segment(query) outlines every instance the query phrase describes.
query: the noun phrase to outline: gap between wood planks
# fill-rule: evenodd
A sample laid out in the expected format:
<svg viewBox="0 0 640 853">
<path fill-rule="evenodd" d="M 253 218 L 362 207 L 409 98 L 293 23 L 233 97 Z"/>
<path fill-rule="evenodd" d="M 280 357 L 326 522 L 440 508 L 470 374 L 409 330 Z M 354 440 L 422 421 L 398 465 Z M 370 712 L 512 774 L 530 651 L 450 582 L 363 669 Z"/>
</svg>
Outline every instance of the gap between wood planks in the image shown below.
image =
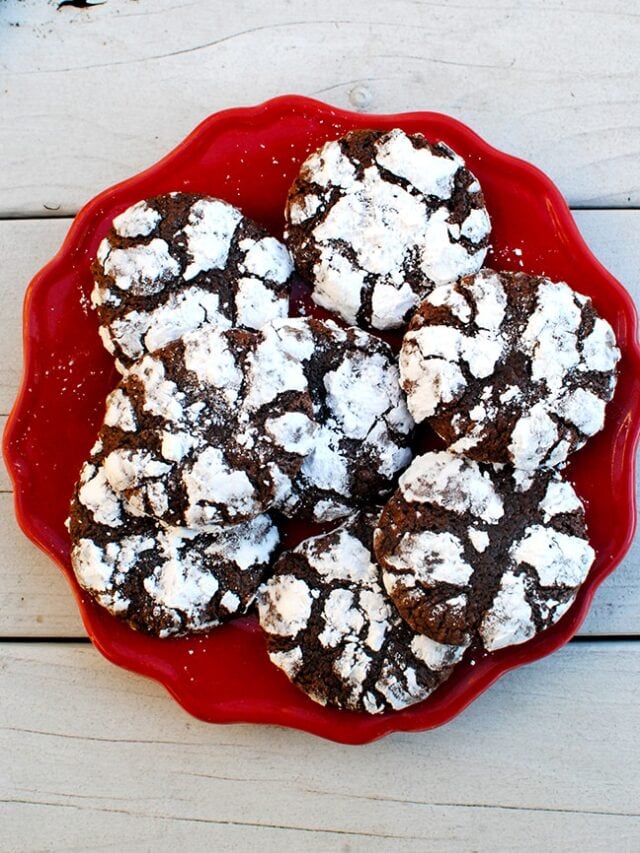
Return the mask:
<svg viewBox="0 0 640 853">
<path fill-rule="evenodd" d="M 49 801 L 6 798 L 0 800 L 0 804 L 40 806 L 96 813 L 119 814 L 130 816 L 145 817 L 160 821 L 244 828 L 266 829 L 356 838 L 425 842 L 424 835 L 391 834 L 319 827 L 309 827 L 293 824 L 277 824 L 262 822 L 223 820 L 172 815 L 161 815 L 154 812 L 145 813 L 125 808 L 120 809 L 101 807 L 94 805 L 83 806 L 76 803 L 65 803 Z M 448 802 L 430 802 L 399 800 L 398 802 L 407 805 L 417 805 L 443 809 L 478 809 L 494 811 L 527 812 L 542 814 L 557 814 L 580 815 L 599 817 L 634 818 L 640 817 L 640 813 L 574 809 L 560 809 L 540 807 L 512 806 L 488 804 L 472 804 Z"/>
<path fill-rule="evenodd" d="M 3 644 L 30 644 L 32 645 L 44 643 L 77 644 L 88 644 L 91 642 L 88 636 L 76 636 L 0 636 L 0 646 Z M 576 644 L 592 643 L 599 644 L 603 644 L 617 642 L 634 642 L 640 640 L 640 634 L 618 634 L 614 635 L 593 635 L 575 636 L 568 642 Z"/>
<path fill-rule="evenodd" d="M 51 210 L 45 213 L 40 211 L 11 213 L 11 212 L 0 213 L 0 222 L 43 220 L 53 219 L 60 220 L 70 220 L 74 219 L 78 211 L 74 211 L 60 210 L 60 212 Z M 569 210 L 579 212 L 635 212 L 640 211 L 640 206 L 626 205 L 609 205 L 600 207 L 599 206 L 572 204 Z"/>
</svg>

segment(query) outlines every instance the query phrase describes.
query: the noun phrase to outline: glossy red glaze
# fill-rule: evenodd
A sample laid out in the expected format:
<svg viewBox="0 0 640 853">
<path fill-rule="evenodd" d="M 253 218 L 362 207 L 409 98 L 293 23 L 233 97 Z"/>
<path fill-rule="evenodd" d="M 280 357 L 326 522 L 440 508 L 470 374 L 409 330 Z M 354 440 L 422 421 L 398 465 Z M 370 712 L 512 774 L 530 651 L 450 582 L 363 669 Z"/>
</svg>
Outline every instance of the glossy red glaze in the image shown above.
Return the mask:
<svg viewBox="0 0 640 853">
<path fill-rule="evenodd" d="M 630 296 L 589 252 L 558 189 L 536 168 L 492 148 L 468 128 L 447 116 L 426 112 L 384 116 L 353 114 L 301 97 L 285 96 L 252 108 L 233 109 L 208 117 L 178 148 L 148 170 L 100 194 L 79 212 L 59 253 L 29 284 L 24 309 L 25 369 L 23 383 L 4 435 L 5 457 L 15 484 L 16 515 L 25 533 L 60 565 L 74 590 L 87 631 L 100 652 L 115 663 L 161 681 L 187 711 L 206 721 L 271 723 L 294 727 L 342 742 L 363 743 L 394 731 L 423 730 L 449 721 L 506 671 L 544 656 L 567 642 L 582 623 L 596 588 L 620 561 L 632 541 L 635 523 L 634 465 L 640 421 L 640 352 L 636 339 L 636 313 Z M 493 224 L 493 250 L 486 263 L 498 269 L 521 270 L 561 279 L 592 298 L 598 311 L 613 324 L 623 355 L 617 392 L 608 409 L 605 430 L 573 457 L 567 473 L 586 502 L 590 535 L 598 557 L 574 605 L 558 625 L 524 645 L 465 660 L 445 685 L 423 703 L 400 712 L 376 716 L 326 709 L 307 699 L 269 662 L 263 636 L 254 618 L 246 617 L 199 638 L 160 640 L 138 634 L 91 602 L 78 587 L 69 564 L 69 541 L 64 525 L 73 486 L 101 421 L 105 396 L 118 378 L 96 332 L 96 319 L 87 302 L 92 285 L 89 263 L 114 216 L 141 198 L 175 190 L 208 193 L 228 200 L 279 235 L 283 228 L 282 212 L 287 189 L 305 156 L 320 144 L 353 128 L 396 128 L 444 141 L 461 154 L 482 183 Z M 288 530 L 288 542 L 298 539 L 303 530 Z"/>
</svg>

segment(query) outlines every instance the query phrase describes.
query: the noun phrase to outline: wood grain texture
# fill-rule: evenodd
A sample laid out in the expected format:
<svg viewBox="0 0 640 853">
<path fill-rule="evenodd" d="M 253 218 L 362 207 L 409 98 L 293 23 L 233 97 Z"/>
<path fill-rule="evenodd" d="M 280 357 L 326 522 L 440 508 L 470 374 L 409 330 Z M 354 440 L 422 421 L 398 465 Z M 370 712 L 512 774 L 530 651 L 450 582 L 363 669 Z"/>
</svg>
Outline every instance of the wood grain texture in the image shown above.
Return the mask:
<svg viewBox="0 0 640 853">
<path fill-rule="evenodd" d="M 2 556 L 0 595 L 0 637 L 84 637 L 85 633 L 70 587 L 64 575 L 48 557 L 29 541 L 19 528 L 14 516 L 12 494 L 3 492 L 0 496 L 0 545 Z"/>
<path fill-rule="evenodd" d="M 493 0 L 489 3 L 412 0 L 334 0 L 303 4 L 282 0 L 221 3 L 217 0 L 113 0 L 84 9 L 56 8 L 56 1 L 25 0 L 0 4 L 0 214 L 72 213 L 99 190 L 134 173 L 165 154 L 208 114 L 227 107 L 252 104 L 292 90 L 340 106 L 374 113 L 426 109 L 441 111 L 463 120 L 496 146 L 532 161 L 548 172 L 573 204 L 598 207 L 640 205 L 640 91 L 636 84 L 640 70 L 640 18 L 635 0 L 586 0 L 550 3 L 545 0 Z"/>
<path fill-rule="evenodd" d="M 636 649 L 629 642 L 572 645 L 546 660 L 508 675 L 451 724 L 434 732 L 395 735 L 367 747 L 344 747 L 289 730 L 252 726 L 211 726 L 190 719 L 157 685 L 109 666 L 89 645 L 0 645 L 0 746 L 4 770 L 0 777 L 0 817 L 4 850 L 60 849 L 51 833 L 52 824 L 61 830 L 65 849 L 120 849 L 126 837 L 128 850 L 173 849 L 177 841 L 190 850 L 415 850 L 419 849 L 503 851 L 534 849 L 606 851 L 637 851 L 640 823 L 637 795 L 640 746 L 631 734 L 640 724 L 640 700 Z"/>
<path fill-rule="evenodd" d="M 520 851 L 636 851 L 640 848 L 639 641 L 577 641 L 543 661 L 509 674 L 443 730 L 396 736 L 366 747 L 348 748 L 279 728 L 204 725 L 192 719 L 156 684 L 110 665 L 86 642 L 7 642 L 6 638 L 75 638 L 85 633 L 63 574 L 21 534 L 14 519 L 9 478 L 0 468 L 0 851 L 105 850 L 268 851 Z M 99 191 L 154 162 L 211 112 L 293 91 L 366 113 L 434 109 L 464 120 L 492 144 L 536 163 L 552 177 L 575 207 L 640 207 L 640 51 L 640 12 L 636 0 L 374 0 L 310 2 L 242 0 L 96 0 L 93 8 L 58 7 L 58 0 L 0 0 L 0 429 L 4 424 L 21 376 L 21 311 L 26 282 L 57 251 L 70 220 L 1 221 L 3 217 L 68 216 Z M 577 212 L 577 222 L 597 255 L 640 301 L 640 210 Z M 598 593 L 582 635 L 640 634 L 640 545 L 637 540 L 627 558 Z"/>
<path fill-rule="evenodd" d="M 57 252 L 71 224 L 69 219 L 22 220 L 0 221 L 0 297 L 2 304 L 0 315 L 0 415 L 7 416 L 13 404 L 22 374 L 22 317 L 24 296 L 28 284 L 32 278 Z"/>
<path fill-rule="evenodd" d="M 14 519 L 8 479 L 4 470 L 0 482 L 0 552 L 4 555 L 3 582 L 0 586 L 0 637 L 78 637 L 84 634 L 75 604 L 64 579 L 50 561 L 21 534 Z M 3 301 L 0 331 L 0 412 L 8 412 L 14 398 L 21 373 L 20 339 L 21 305 L 26 284 L 39 268 L 55 253 L 69 226 L 69 221 L 50 219 L 46 220 L 17 220 L 0 222 L 0 291 Z M 580 228 L 596 255 L 628 288 L 640 303 L 640 245 L 636 239 L 640 224 L 640 211 L 578 211 L 575 215 Z M 640 544 L 637 540 L 624 562 L 598 591 L 594 604 L 581 633 L 585 635 L 619 635 L 640 634 Z"/>
</svg>

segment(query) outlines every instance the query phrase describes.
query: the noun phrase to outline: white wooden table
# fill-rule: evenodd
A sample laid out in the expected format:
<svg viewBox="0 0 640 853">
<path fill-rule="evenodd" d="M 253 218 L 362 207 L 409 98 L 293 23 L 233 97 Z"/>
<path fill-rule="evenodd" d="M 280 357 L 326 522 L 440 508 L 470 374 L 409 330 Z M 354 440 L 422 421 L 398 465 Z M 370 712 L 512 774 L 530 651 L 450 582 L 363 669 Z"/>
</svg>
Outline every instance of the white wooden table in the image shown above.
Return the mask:
<svg viewBox="0 0 640 853">
<path fill-rule="evenodd" d="M 212 727 L 189 718 L 157 685 L 107 664 L 86 640 L 69 590 L 59 571 L 21 535 L 14 520 L 10 484 L 2 472 L 0 552 L 0 850 L 261 850 L 639 850 L 640 844 L 640 552 L 637 545 L 599 592 L 579 638 L 551 657 L 507 676 L 446 728 L 422 734 L 396 735 L 367 747 L 342 747 L 293 731 L 252 726 Z M 638 298 L 640 291 L 640 10 L 637 0 L 451 0 L 351 0 L 270 0 L 110 0 L 89 8 L 61 7 L 53 0 L 0 0 L 0 413 L 6 420 L 21 374 L 21 303 L 28 280 L 57 249 L 78 206 L 102 189 L 157 160 L 210 112 L 292 91 L 369 112 L 438 109 L 464 120 L 495 146 L 537 163 L 556 181 L 575 210 L 577 223 L 597 256 Z"/>
</svg>

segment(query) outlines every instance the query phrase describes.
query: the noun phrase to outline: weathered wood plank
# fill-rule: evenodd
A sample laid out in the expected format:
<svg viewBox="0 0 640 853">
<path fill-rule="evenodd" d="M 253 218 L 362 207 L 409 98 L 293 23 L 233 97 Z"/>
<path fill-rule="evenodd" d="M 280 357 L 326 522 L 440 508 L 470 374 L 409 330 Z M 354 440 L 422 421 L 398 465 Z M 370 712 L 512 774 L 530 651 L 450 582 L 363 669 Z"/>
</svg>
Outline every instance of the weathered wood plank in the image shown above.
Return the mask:
<svg viewBox="0 0 640 853">
<path fill-rule="evenodd" d="M 157 685 L 110 666 L 88 645 L 0 644 L 0 743 L 4 772 L 0 776 L 0 816 L 4 849 L 109 849 L 127 839 L 127 849 L 169 849 L 181 841 L 190 849 L 282 850 L 412 850 L 416 849 L 506 851 L 527 849 L 598 850 L 637 850 L 640 828 L 638 789 L 640 702 L 636 646 L 635 642 L 573 644 L 547 660 L 510 674 L 447 727 L 428 733 L 393 736 L 364 748 L 343 747 L 285 729 L 248 726 L 211 727 L 189 718 Z"/>
<path fill-rule="evenodd" d="M 2 301 L 2 309 L 0 313 L 0 415 L 8 415 L 15 398 L 22 374 L 22 317 L 24 294 L 29 281 L 57 252 L 70 226 L 70 220 L 61 219 L 23 220 L 0 221 L 0 297 Z"/>
<path fill-rule="evenodd" d="M 12 494 L 3 492 L 0 496 L 0 516 L 2 523 L 0 530 L 0 545 L 2 556 L 0 595 L 0 637 L 83 637 L 85 633 L 70 588 L 63 574 L 49 558 L 27 539 L 19 528 L 14 516 Z"/>
<path fill-rule="evenodd" d="M 0 551 L 3 555 L 3 582 L 0 586 L 0 636 L 82 636 L 83 630 L 65 581 L 50 561 L 21 534 L 14 519 L 10 494 L 0 494 L 0 517 L 4 518 L 0 532 Z M 69 221 L 53 220 L 0 221 L 0 291 L 4 303 L 0 318 L 0 412 L 7 412 L 14 398 L 21 371 L 21 304 L 26 283 L 37 270 L 57 249 L 69 225 Z M 586 238 L 603 263 L 624 282 L 636 299 L 640 302 L 640 250 L 636 235 L 640 226 L 640 211 L 578 211 L 575 216 Z M 600 590 L 581 633 L 587 635 L 640 634 L 640 542 L 636 541 L 625 561 Z M 0 491 L 9 487 L 4 471 Z"/>
<path fill-rule="evenodd" d="M 640 159 L 638 155 L 640 93 L 638 89 L 640 18 L 635 0 L 587 0 L 569 5 L 538 0 L 495 0 L 490 4 L 367 0 L 296 4 L 288 0 L 180 3 L 170 0 L 119 0 L 81 9 L 33 0 L 0 4 L 0 214 L 71 213 L 99 190 L 150 164 L 168 151 L 208 114 L 227 107 L 254 103 L 291 90 L 341 106 L 379 113 L 432 108 L 460 118 L 497 146 L 532 161 L 549 173 L 574 205 L 621 206 L 640 204 Z"/>
<path fill-rule="evenodd" d="M 84 631 L 66 580 L 47 557 L 28 541 L 18 527 L 14 514 L 10 480 L 3 464 L 0 468 L 0 546 L 3 555 L 0 590 L 0 636 L 83 636 Z M 4 430 L 7 415 L 13 403 L 22 373 L 22 301 L 28 281 L 57 251 L 70 224 L 68 219 L 0 222 L 0 297 L 3 301 L 0 316 L 0 428 Z"/>
</svg>

